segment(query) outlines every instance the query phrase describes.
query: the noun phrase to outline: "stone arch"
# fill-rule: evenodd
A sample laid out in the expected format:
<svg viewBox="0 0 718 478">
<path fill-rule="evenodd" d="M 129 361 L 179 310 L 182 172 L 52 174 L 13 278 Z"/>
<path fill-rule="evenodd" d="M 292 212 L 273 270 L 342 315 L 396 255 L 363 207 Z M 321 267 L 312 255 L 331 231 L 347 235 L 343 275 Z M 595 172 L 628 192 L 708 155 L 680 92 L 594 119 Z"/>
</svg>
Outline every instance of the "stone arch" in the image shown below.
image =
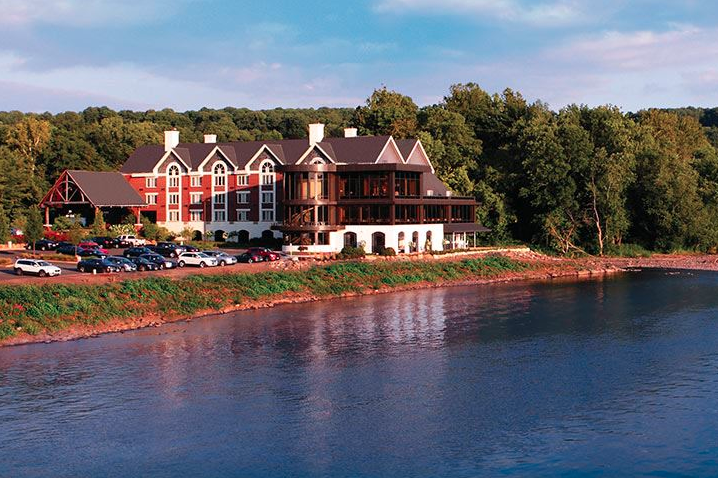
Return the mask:
<svg viewBox="0 0 718 478">
<path fill-rule="evenodd" d="M 419 250 L 419 232 L 415 230 L 412 234 L 412 252 L 415 252 Z"/>
<path fill-rule="evenodd" d="M 220 229 L 214 232 L 214 240 L 218 242 L 224 242 L 225 240 L 225 231 L 224 231 Z"/>
<path fill-rule="evenodd" d="M 398 233 L 398 253 L 404 252 L 406 247 L 405 233 L 402 231 Z"/>
<path fill-rule="evenodd" d="M 273 240 L 274 238 L 274 233 L 270 230 L 263 230 L 261 236 L 262 240 Z"/>
<path fill-rule="evenodd" d="M 237 241 L 242 244 L 248 244 L 250 239 L 250 235 L 249 231 L 245 230 L 240 230 L 238 233 L 237 237 Z"/>
<path fill-rule="evenodd" d="M 202 232 L 198 230 L 194 230 L 192 236 L 193 240 L 197 241 L 201 241 L 204 239 L 203 234 Z"/>
</svg>

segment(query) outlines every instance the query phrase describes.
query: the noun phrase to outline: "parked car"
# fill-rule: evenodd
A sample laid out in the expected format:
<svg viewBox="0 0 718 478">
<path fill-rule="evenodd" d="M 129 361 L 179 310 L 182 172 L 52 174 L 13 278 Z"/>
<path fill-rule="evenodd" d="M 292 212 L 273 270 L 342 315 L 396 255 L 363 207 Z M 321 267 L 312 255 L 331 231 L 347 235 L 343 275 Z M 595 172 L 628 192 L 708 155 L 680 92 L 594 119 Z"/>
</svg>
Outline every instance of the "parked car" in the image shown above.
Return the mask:
<svg viewBox="0 0 718 478">
<path fill-rule="evenodd" d="M 120 271 L 120 267 L 109 262 L 105 259 L 90 258 L 81 260 L 77 265 L 77 270 L 80 272 L 94 272 L 92 271 L 103 273 L 118 272 Z"/>
<path fill-rule="evenodd" d="M 51 276 L 57 276 L 61 274 L 61 269 L 43 260 L 27 259 L 17 259 L 14 264 L 14 270 L 17 275 L 30 274 L 34 274 L 42 277 Z"/>
<path fill-rule="evenodd" d="M 146 247 L 130 247 L 123 252 L 123 256 L 128 258 L 133 257 L 137 257 L 141 256 L 145 254 L 152 254 L 153 252 L 152 250 Z"/>
<path fill-rule="evenodd" d="M 74 255 L 73 256 L 77 254 L 77 248 L 76 246 L 71 244 L 66 243 L 61 245 L 56 248 L 55 252 L 62 254 L 70 255 Z"/>
<path fill-rule="evenodd" d="M 83 248 L 78 246 L 75 254 L 80 257 L 95 257 L 103 259 L 107 257 L 107 252 L 100 249 L 87 248 Z"/>
<path fill-rule="evenodd" d="M 159 254 L 155 253 L 150 253 L 139 256 L 157 265 L 161 269 L 169 269 L 177 267 L 177 263 L 164 257 Z"/>
<path fill-rule="evenodd" d="M 117 248 L 121 247 L 121 243 L 118 238 L 114 238 L 107 236 L 98 236 L 90 239 L 95 242 L 101 246 L 101 247 L 106 249 Z"/>
<path fill-rule="evenodd" d="M 130 246 L 143 246 L 147 243 L 145 239 L 139 238 L 135 235 L 121 235 L 117 237 L 117 238 L 120 243 L 126 244 Z"/>
<path fill-rule="evenodd" d="M 249 252 L 245 252 L 237 257 L 238 261 L 238 262 L 247 263 L 251 263 L 260 262 L 264 260 L 261 256 L 254 254 L 250 254 Z"/>
<path fill-rule="evenodd" d="M 157 253 L 163 256 L 167 257 L 174 258 L 178 257 L 181 253 L 187 251 L 185 246 L 170 242 L 158 242 L 152 249 Z"/>
<path fill-rule="evenodd" d="M 202 251 L 206 254 L 217 259 L 219 266 L 232 265 L 236 264 L 238 261 L 236 257 L 229 254 L 223 251 L 209 250 L 211 251 Z"/>
<path fill-rule="evenodd" d="M 132 272 L 137 271 L 137 265 L 131 261 L 126 258 L 117 256 L 106 256 L 106 262 L 115 265 L 119 267 L 121 272 Z"/>
<path fill-rule="evenodd" d="M 160 266 L 151 261 L 148 260 L 143 257 L 132 257 L 127 259 L 136 265 L 138 271 L 152 271 L 159 270 Z"/>
<path fill-rule="evenodd" d="M 89 240 L 86 240 L 79 243 L 78 246 L 79 247 L 83 249 L 90 249 L 97 250 L 104 254 L 108 254 L 108 250 L 103 248 L 97 243 L 93 241 Z"/>
<path fill-rule="evenodd" d="M 200 252 L 200 251 L 197 247 L 189 245 L 184 245 L 180 246 L 183 247 L 185 253 L 186 252 Z"/>
<path fill-rule="evenodd" d="M 179 267 L 183 267 L 186 265 L 193 265 L 198 266 L 202 268 L 209 266 L 217 266 L 218 262 L 217 259 L 201 252 L 185 252 L 179 255 L 178 262 Z"/>
<path fill-rule="evenodd" d="M 262 247 L 251 247 L 247 249 L 247 253 L 261 257 L 265 261 L 275 261 L 280 259 L 280 255 L 276 252 L 270 250 L 270 249 Z"/>
<path fill-rule="evenodd" d="M 47 239 L 42 239 L 35 242 L 35 249 L 42 251 L 51 251 L 57 249 L 59 244 L 55 241 Z M 33 245 L 34 244 L 30 243 L 26 245 L 26 249 L 31 250 L 33 249 Z"/>
</svg>

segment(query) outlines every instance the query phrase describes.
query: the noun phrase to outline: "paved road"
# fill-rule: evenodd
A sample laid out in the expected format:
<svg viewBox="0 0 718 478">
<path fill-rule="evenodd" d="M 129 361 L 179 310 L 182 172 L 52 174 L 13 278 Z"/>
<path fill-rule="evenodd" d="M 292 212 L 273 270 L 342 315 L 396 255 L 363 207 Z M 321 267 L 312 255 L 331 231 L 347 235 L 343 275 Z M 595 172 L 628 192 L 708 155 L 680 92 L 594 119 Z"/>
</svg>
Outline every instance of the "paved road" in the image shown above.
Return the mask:
<svg viewBox="0 0 718 478">
<path fill-rule="evenodd" d="M 202 269 L 197 267 L 189 267 L 158 271 L 127 273 L 99 274 L 81 273 L 77 271 L 75 263 L 70 262 L 48 261 L 61 268 L 62 272 L 61 277 L 41 278 L 34 276 L 17 276 L 12 269 L 12 264 L 5 266 L 0 266 L 0 284 L 5 285 L 19 284 L 70 283 L 86 283 L 113 282 L 130 278 L 137 278 L 155 276 L 161 276 L 179 278 L 194 274 L 209 274 L 224 270 L 236 272 L 248 272 L 253 273 L 267 270 L 280 265 L 276 263 L 263 263 L 247 264 L 241 263 L 223 268 L 217 267 L 211 267 Z M 14 259 L 25 251 L 0 251 L 0 257 Z M 124 249 L 113 249 L 109 251 L 111 255 L 122 255 Z M 238 255 L 245 250 L 227 249 L 228 254 Z M 71 256 L 67 256 L 70 261 Z M 44 254 L 38 251 L 38 254 Z"/>
</svg>

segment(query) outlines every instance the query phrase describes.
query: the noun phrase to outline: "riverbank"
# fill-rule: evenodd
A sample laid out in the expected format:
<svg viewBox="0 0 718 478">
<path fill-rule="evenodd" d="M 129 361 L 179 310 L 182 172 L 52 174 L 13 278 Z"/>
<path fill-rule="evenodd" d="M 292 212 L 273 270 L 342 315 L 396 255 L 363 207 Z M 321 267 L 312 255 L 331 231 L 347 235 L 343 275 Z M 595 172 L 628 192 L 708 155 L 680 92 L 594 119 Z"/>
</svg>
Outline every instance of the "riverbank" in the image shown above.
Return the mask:
<svg viewBox="0 0 718 478">
<path fill-rule="evenodd" d="M 151 326 L 214 314 L 286 304 L 381 293 L 394 291 L 449 286 L 610 273 L 620 270 L 611 265 L 597 264 L 588 268 L 580 261 L 551 258 L 528 252 L 497 255 L 449 258 L 432 261 L 351 261 L 311 267 L 307 270 L 289 270 L 248 273 L 229 272 L 192 276 L 174 280 L 163 277 L 145 278 L 105 284 L 64 284 L 36 286 L 26 285 L 0 288 L 0 345 L 12 345 L 37 342 L 62 341 Z"/>
</svg>

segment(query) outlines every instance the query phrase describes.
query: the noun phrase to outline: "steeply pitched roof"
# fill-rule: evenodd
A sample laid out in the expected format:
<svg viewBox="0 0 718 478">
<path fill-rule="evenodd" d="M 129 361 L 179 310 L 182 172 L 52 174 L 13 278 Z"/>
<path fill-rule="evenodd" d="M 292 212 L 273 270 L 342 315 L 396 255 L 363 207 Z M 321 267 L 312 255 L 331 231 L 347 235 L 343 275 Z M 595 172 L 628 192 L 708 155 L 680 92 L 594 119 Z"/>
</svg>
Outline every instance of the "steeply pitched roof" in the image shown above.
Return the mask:
<svg viewBox="0 0 718 478">
<path fill-rule="evenodd" d="M 72 170 L 68 170 L 67 174 L 83 193 L 92 205 L 98 207 L 108 207 L 113 206 L 118 207 L 145 206 L 146 203 L 134 188 L 129 183 L 121 173 L 117 172 L 103 172 Z"/>
<path fill-rule="evenodd" d="M 289 139 L 283 140 L 213 143 L 180 143 L 173 151 L 183 162 L 196 171 L 214 148 L 218 147 L 237 168 L 243 169 L 264 145 L 284 164 L 295 164 L 309 149 L 308 139 Z M 350 138 L 325 138 L 316 145 L 329 156 L 332 161 L 341 164 L 373 164 L 389 141 L 390 136 L 361 136 Z M 154 167 L 165 154 L 163 145 L 152 145 L 139 147 L 130 156 L 119 171 L 126 174 L 151 172 Z M 402 144 L 411 142 L 413 147 L 417 140 L 403 140 Z M 412 149 L 400 147 L 401 155 L 406 150 L 408 154 Z"/>
<path fill-rule="evenodd" d="M 400 139 L 395 141 L 400 151 L 402 156 L 407 160 L 416 144 L 418 143 L 418 139 Z"/>
</svg>

